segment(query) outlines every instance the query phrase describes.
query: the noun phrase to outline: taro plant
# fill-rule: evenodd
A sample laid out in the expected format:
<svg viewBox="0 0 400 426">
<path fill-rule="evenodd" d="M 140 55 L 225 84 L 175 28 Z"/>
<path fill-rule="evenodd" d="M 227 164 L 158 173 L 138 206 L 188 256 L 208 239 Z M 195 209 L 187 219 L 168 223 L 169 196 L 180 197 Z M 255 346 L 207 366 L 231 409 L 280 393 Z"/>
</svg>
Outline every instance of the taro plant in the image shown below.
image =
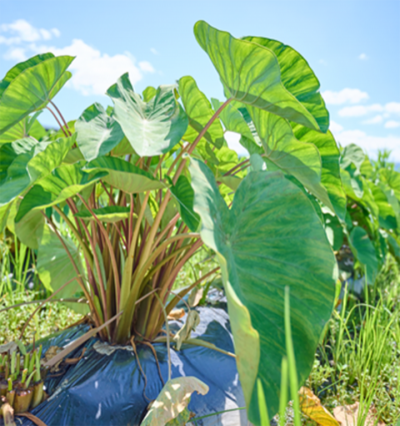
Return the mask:
<svg viewBox="0 0 400 426">
<path fill-rule="evenodd" d="M 228 302 L 238 367 L 250 420 L 259 425 L 258 389 L 262 389 L 271 415 L 278 411 L 282 358 L 286 356 L 283 307 L 285 287 L 290 287 L 292 335 L 299 383 L 305 380 L 311 368 L 318 340 L 332 309 L 336 263 L 322 224 L 322 206 L 342 221 L 346 213 L 346 198 L 341 184 L 338 146 L 329 130 L 329 115 L 319 91 L 319 82 L 304 58 L 292 48 L 277 41 L 260 37 L 236 38 L 201 21 L 194 26 L 195 37 L 218 71 L 227 100 L 207 99 L 191 76 L 183 77 L 174 85 L 147 88 L 141 95 L 135 92 L 126 73 L 106 91 L 114 105 L 106 108 L 96 103 L 87 108 L 77 120 L 67 123 L 52 99 L 71 76 L 67 69 L 73 58 L 66 56 L 40 55 L 15 66 L 0 83 L 0 139 L 1 143 L 0 222 L 14 232 L 23 243 L 37 251 L 38 261 L 37 269 L 42 281 L 53 288 L 55 294 L 73 294 L 86 299 L 94 325 L 101 328 L 100 337 L 111 342 L 146 344 L 166 339 L 160 335 L 167 315 L 191 289 L 217 272 L 213 269 L 177 294 L 172 293 L 174 282 L 183 265 L 205 244 L 216 252 Z M 36 115 L 44 108 L 50 109 L 61 130 L 43 135 Z M 249 155 L 241 158 L 226 144 L 225 131 L 236 132 Z"/>
</svg>

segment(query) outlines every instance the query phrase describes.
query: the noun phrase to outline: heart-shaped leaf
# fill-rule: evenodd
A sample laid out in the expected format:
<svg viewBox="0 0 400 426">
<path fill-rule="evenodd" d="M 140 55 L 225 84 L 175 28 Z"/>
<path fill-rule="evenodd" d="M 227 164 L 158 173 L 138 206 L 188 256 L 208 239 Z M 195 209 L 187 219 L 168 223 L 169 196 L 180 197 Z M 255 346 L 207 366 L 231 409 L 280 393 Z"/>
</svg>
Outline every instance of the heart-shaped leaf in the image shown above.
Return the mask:
<svg viewBox="0 0 400 426">
<path fill-rule="evenodd" d="M 29 212 L 38 211 L 62 202 L 71 197 L 79 193 L 103 177 L 108 173 L 103 171 L 98 171 L 94 173 L 85 173 L 81 170 L 83 162 L 72 164 L 63 164 L 32 187 L 30 191 L 26 194 L 21 202 L 18 212 L 15 219 L 16 223 L 20 222 Z"/>
<path fill-rule="evenodd" d="M 266 110 L 272 113 L 316 130 L 320 129 L 316 120 L 303 104 L 297 100 L 295 96 L 286 89 L 281 79 L 281 69 L 277 58 L 273 51 L 255 43 L 234 38 L 227 32 L 219 31 L 203 21 L 199 21 L 195 24 L 194 31 L 197 41 L 209 56 L 219 74 L 227 95 L 231 98 L 242 103 Z"/>
<path fill-rule="evenodd" d="M 293 131 L 288 121 L 282 118 L 259 109 L 248 107 L 249 112 L 259 135 L 264 150 L 265 158 L 286 173 L 293 176 L 297 179 L 310 191 L 328 207 L 334 210 L 327 191 L 321 183 L 322 166 L 321 161 L 321 157 L 317 148 L 314 144 L 300 141 L 294 136 Z"/>
<path fill-rule="evenodd" d="M 0 206 L 7 204 L 24 192 L 32 185 L 39 180 L 44 177 L 61 164 L 75 140 L 74 136 L 51 142 L 38 142 L 32 138 L 26 138 L 13 142 L 11 145 L 14 151 L 17 155 L 7 169 L 7 175 L 0 185 Z"/>
<path fill-rule="evenodd" d="M 308 63 L 301 54 L 291 47 L 278 41 L 266 38 L 249 36 L 242 39 L 264 46 L 273 51 L 277 58 L 280 66 L 281 76 L 281 80 L 286 89 L 296 97 L 306 108 L 316 120 L 322 132 L 326 132 L 329 127 L 329 113 L 325 106 L 324 100 L 319 92 L 320 84 L 317 78 Z"/>
<path fill-rule="evenodd" d="M 99 157 L 86 165 L 84 171 L 90 172 L 99 171 L 104 171 L 108 173 L 103 180 L 114 187 L 122 190 L 128 193 L 137 193 L 165 188 L 167 187 L 167 185 L 153 177 L 151 173 L 147 172 L 140 168 L 133 165 L 128 162 L 116 157 Z"/>
<path fill-rule="evenodd" d="M 33 57 L 16 65 L 9 70 L 4 78 L 0 82 L 0 99 L 5 90 L 14 79 L 25 70 L 38 64 L 50 58 L 52 58 L 55 56 L 51 53 L 46 53 L 44 54 L 40 54 Z"/>
<path fill-rule="evenodd" d="M 194 198 L 194 192 L 187 177 L 180 175 L 175 185 L 171 186 L 171 192 L 176 199 L 179 207 L 181 217 L 188 227 L 192 232 L 196 232 L 198 230 L 200 219 L 198 214 L 194 212 L 193 208 Z"/>
<path fill-rule="evenodd" d="M 362 227 L 357 226 L 352 229 L 350 236 L 350 241 L 352 248 L 353 253 L 355 254 L 360 263 L 364 266 L 368 283 L 373 284 L 375 280 L 378 273 L 378 268 L 379 266 L 376 252 L 374 246 L 369 238 L 367 233 Z"/>
<path fill-rule="evenodd" d="M 139 94 L 135 93 L 129 79 L 128 74 L 123 74 L 116 83 L 108 89 L 107 93 L 112 99 L 114 103 L 114 117 L 120 125 L 123 131 L 136 153 L 142 156 L 153 156 L 166 153 L 180 141 L 186 130 L 188 125 L 188 119 L 183 109 L 176 101 L 174 91 L 175 86 L 160 86 L 157 90 L 156 95 L 147 102 L 144 102 Z"/>
<path fill-rule="evenodd" d="M 100 103 L 95 103 L 84 111 L 80 118 L 75 122 L 75 129 L 77 133 L 77 144 L 84 157 L 88 162 L 108 153 L 121 142 L 124 137 L 122 130 L 119 124 L 115 121 L 113 117 L 108 115 Z"/>
<path fill-rule="evenodd" d="M 185 140 L 189 142 L 193 142 L 214 114 L 214 112 L 208 99 L 199 89 L 194 79 L 189 76 L 180 78 L 179 83 L 179 91 L 186 113 L 189 118 L 189 126 L 183 138 Z M 223 130 L 219 119 L 216 119 L 211 125 L 203 137 L 218 148 L 221 148 L 224 142 Z"/>
<path fill-rule="evenodd" d="M 290 286 L 290 297 L 292 333 L 299 383 L 307 378 L 313 363 L 315 351 L 322 331 L 330 316 L 334 301 L 335 281 L 332 277 L 336 262 L 321 223 L 306 195 L 279 172 L 262 171 L 249 173 L 236 192 L 231 209 L 229 209 L 220 194 L 213 175 L 209 168 L 199 160 L 192 159 L 189 168 L 195 193 L 194 210 L 201 216 L 201 235 L 203 242 L 215 251 L 220 262 L 234 337 L 238 368 L 251 423 L 259 424 L 259 409 L 257 403 L 256 378 L 261 380 L 269 411 L 273 413 L 278 412 L 282 357 L 286 355 L 284 324 L 284 301 L 285 287 Z"/>
<path fill-rule="evenodd" d="M 9 143 L 13 142 L 20 139 L 30 136 L 38 140 L 46 135 L 46 131 L 40 123 L 35 118 L 32 123 L 28 122 L 30 117 L 25 117 L 25 119 L 20 121 L 0 136 L 0 144 Z M 28 131 L 27 127 L 30 126 Z"/>
<path fill-rule="evenodd" d="M 340 219 L 344 220 L 346 213 L 346 196 L 342 186 L 339 163 L 340 153 L 335 140 L 331 132 L 323 133 L 312 130 L 300 125 L 294 125 L 292 126 L 295 137 L 300 141 L 314 144 L 317 148 L 321 158 L 322 167 L 321 174 L 321 184 L 326 188 L 330 200 L 335 212 Z"/>
<path fill-rule="evenodd" d="M 36 65 L 26 69 L 15 77 L 4 91 L 0 100 L 0 134 L 5 132 L 29 114 L 35 111 L 43 109 L 47 104 L 58 92 L 71 77 L 71 73 L 66 70 L 74 58 L 69 56 L 60 56 L 51 58 L 41 62 Z"/>
<path fill-rule="evenodd" d="M 76 274 L 74 270 L 71 266 L 71 262 L 65 250 L 58 237 L 51 231 L 46 227 L 39 246 L 37 260 L 37 271 L 41 281 L 46 288 L 52 292 L 57 290 L 68 281 L 74 278 Z M 63 240 L 66 245 L 83 278 L 85 276 L 84 269 L 82 265 L 78 249 L 70 238 L 66 236 L 62 236 Z M 58 294 L 58 298 L 66 298 L 71 297 L 78 292 L 82 291 L 77 281 L 73 281 L 60 292 Z M 88 313 L 88 308 L 86 304 L 76 303 L 70 303 L 71 307 L 78 312 L 84 314 Z"/>
</svg>

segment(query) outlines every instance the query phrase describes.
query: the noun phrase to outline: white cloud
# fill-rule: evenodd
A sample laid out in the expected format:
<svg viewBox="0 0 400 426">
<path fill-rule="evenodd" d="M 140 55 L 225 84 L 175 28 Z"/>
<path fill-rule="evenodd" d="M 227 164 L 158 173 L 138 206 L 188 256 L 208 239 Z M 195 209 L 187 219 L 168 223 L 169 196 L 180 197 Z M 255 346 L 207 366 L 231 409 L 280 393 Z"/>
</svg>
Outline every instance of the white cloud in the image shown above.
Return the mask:
<svg viewBox="0 0 400 426">
<path fill-rule="evenodd" d="M 347 103 L 355 104 L 360 102 L 369 98 L 368 94 L 358 89 L 345 88 L 338 92 L 330 91 L 323 91 L 322 95 L 324 99 L 327 104 L 335 105 L 339 105 Z"/>
<path fill-rule="evenodd" d="M 400 126 L 400 122 L 392 120 L 390 120 L 385 123 L 384 127 L 387 128 L 391 129 L 392 128 L 396 128 Z"/>
<path fill-rule="evenodd" d="M 384 107 L 382 105 L 378 104 L 372 104 L 374 105 L 364 106 L 360 106 L 362 105 L 356 106 L 342 108 L 338 113 L 340 117 L 358 117 L 366 115 L 371 112 L 380 112 L 384 111 Z"/>
<path fill-rule="evenodd" d="M 157 72 L 149 61 L 142 61 L 137 64 L 135 58 L 128 52 L 112 55 L 108 55 L 78 39 L 74 39 L 70 45 L 62 48 L 58 48 L 41 42 L 45 42 L 60 36 L 60 31 L 56 28 L 48 29 L 36 28 L 22 18 L 10 24 L 0 24 L 0 32 L 7 33 L 7 37 L 0 34 L 0 43 L 10 46 L 9 50 L 3 55 L 4 59 L 20 62 L 35 54 L 47 52 L 51 52 L 55 55 L 70 55 L 76 57 L 69 68 L 73 75 L 66 87 L 71 87 L 85 95 L 103 95 L 110 86 L 123 74 L 128 72 L 133 85 L 142 79 L 144 74 Z"/>
<path fill-rule="evenodd" d="M 9 60 L 13 60 L 17 62 L 21 62 L 26 60 L 27 58 L 26 54 L 25 53 L 25 49 L 20 47 L 14 47 L 16 48 L 11 48 L 3 55 L 4 59 Z"/>
<path fill-rule="evenodd" d="M 147 61 L 142 61 L 138 64 L 140 68 L 140 69 L 145 72 L 154 73 L 155 71 L 154 67 Z"/>
<path fill-rule="evenodd" d="M 330 122 L 329 131 L 330 129 L 332 133 L 337 133 L 343 130 L 343 126 L 342 126 L 334 121 L 332 120 L 330 120 Z"/>
<path fill-rule="evenodd" d="M 370 135 L 363 131 L 359 130 L 344 130 L 346 131 L 333 132 L 336 140 L 343 146 L 345 146 L 351 143 L 355 143 L 365 150 L 372 158 L 376 158 L 379 150 L 387 149 L 392 151 L 391 157 L 395 162 L 400 162 L 400 137 L 391 135 L 384 137 Z"/>
<path fill-rule="evenodd" d="M 128 52 L 121 54 L 117 54 L 113 56 L 103 53 L 79 39 L 74 39 L 71 45 L 61 48 L 31 45 L 30 48 L 37 53 L 41 53 L 50 51 L 56 55 L 66 55 L 77 56 L 68 69 L 74 74 L 69 83 L 69 86 L 85 95 L 103 95 L 110 86 L 123 74 L 127 72 L 133 85 L 134 85 L 143 78 L 143 72 L 154 72 L 154 69 L 150 63 L 145 61 L 141 62 L 137 67 L 135 58 Z"/>
<path fill-rule="evenodd" d="M 369 59 L 367 55 L 365 53 L 361 53 L 358 57 L 358 59 L 362 60 L 366 60 Z"/>
<path fill-rule="evenodd" d="M 0 32 L 10 33 L 11 37 L 0 36 L 0 44 L 10 45 L 19 44 L 23 42 L 36 42 L 42 40 L 49 40 L 55 37 L 60 37 L 60 31 L 55 28 L 49 30 L 41 28 L 37 28 L 33 27 L 30 23 L 23 19 L 19 19 L 10 24 L 0 24 Z"/>
<path fill-rule="evenodd" d="M 400 103 L 398 102 L 390 102 L 385 105 L 385 110 L 389 113 L 400 114 Z"/>
<path fill-rule="evenodd" d="M 383 115 L 376 115 L 376 116 L 368 120 L 363 121 L 363 124 L 378 124 L 382 122 L 383 120 Z"/>
<path fill-rule="evenodd" d="M 150 50 L 152 54 L 153 53 L 154 55 L 158 55 L 159 53 L 155 48 L 151 48 Z"/>
</svg>

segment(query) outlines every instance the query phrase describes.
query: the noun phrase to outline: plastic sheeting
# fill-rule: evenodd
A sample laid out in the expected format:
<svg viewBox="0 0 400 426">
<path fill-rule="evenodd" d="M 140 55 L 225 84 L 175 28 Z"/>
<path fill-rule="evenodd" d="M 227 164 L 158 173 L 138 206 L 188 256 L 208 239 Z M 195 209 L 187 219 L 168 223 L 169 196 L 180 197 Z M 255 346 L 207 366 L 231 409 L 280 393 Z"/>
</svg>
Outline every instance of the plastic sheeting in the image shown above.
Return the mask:
<svg viewBox="0 0 400 426">
<path fill-rule="evenodd" d="M 144 379 L 139 369 L 135 355 L 129 346 L 117 348 L 109 345 L 112 353 L 104 354 L 104 350 L 98 350 L 99 346 L 104 349 L 104 344 L 99 345 L 99 339 L 93 338 L 86 343 L 87 351 L 82 359 L 74 366 L 68 366 L 64 374 L 46 380 L 47 391 L 51 397 L 31 412 L 49 426 L 118 425 L 139 426 L 146 413 L 149 402 L 143 394 Z M 183 345 L 179 353 L 171 348 L 172 378 L 183 376 L 196 376 L 211 388 L 205 396 L 193 394 L 188 408 L 198 417 L 245 406 L 243 395 L 239 380 L 235 359 L 219 352 L 202 347 Z M 201 322 L 192 336 L 213 343 L 219 348 L 233 352 L 233 341 L 227 312 L 220 307 L 197 307 Z M 138 353 L 141 365 L 147 377 L 146 395 L 151 401 L 156 398 L 163 387 L 154 356 L 148 346 L 137 345 Z M 243 426 L 248 424 L 245 410 L 237 410 L 215 415 L 192 423 L 201 426 Z M 64 346 L 81 335 L 87 330 L 87 326 L 77 326 L 46 339 L 43 344 L 45 349 L 53 345 Z M 167 382 L 168 370 L 168 362 L 166 344 L 154 344 L 163 377 Z M 179 321 L 170 322 L 171 329 L 178 331 L 186 317 Z M 83 351 L 81 346 L 70 357 L 77 357 Z M 30 421 L 25 421 L 24 426 L 31 425 Z"/>
</svg>

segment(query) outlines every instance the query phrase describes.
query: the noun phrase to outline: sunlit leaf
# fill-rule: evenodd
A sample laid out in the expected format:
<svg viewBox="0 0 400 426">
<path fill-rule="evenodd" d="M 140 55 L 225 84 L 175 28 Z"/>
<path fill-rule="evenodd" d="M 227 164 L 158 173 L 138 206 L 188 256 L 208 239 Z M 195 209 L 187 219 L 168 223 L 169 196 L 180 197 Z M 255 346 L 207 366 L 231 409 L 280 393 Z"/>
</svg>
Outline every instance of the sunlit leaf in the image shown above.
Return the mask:
<svg viewBox="0 0 400 426">
<path fill-rule="evenodd" d="M 13 79 L 3 93 L 0 102 L 0 134 L 5 132 L 29 114 L 44 108 L 70 78 L 71 74 L 66 70 L 74 58 L 69 56 L 59 56 L 50 58 L 31 67 L 25 70 Z"/>
<path fill-rule="evenodd" d="M 106 182 L 114 187 L 122 190 L 128 193 L 137 193 L 164 188 L 167 188 L 166 184 L 153 177 L 152 174 L 130 163 L 119 158 L 106 156 L 108 157 L 100 157 L 92 161 L 85 166 L 84 170 L 89 172 L 102 171 L 107 172 L 107 175 L 102 179 Z"/>
<path fill-rule="evenodd" d="M 189 126 L 183 138 L 185 140 L 189 142 L 193 142 L 214 114 L 214 112 L 208 99 L 199 89 L 194 79 L 189 76 L 180 78 L 179 83 L 179 91 L 186 113 L 189 118 Z M 216 119 L 212 124 L 204 135 L 204 138 L 218 148 L 222 146 L 224 142 L 223 130 L 219 119 Z"/>
<path fill-rule="evenodd" d="M 319 131 L 319 126 L 315 119 L 302 103 L 297 100 L 295 96 L 286 89 L 281 79 L 281 70 L 277 57 L 271 50 L 252 42 L 234 38 L 227 32 L 217 30 L 203 21 L 199 21 L 195 24 L 194 31 L 197 41 L 209 56 L 219 74 L 221 81 L 224 86 L 227 96 L 235 100 L 254 107 L 263 109 L 277 115 Z"/>
<path fill-rule="evenodd" d="M 147 102 L 144 102 L 139 94 L 135 93 L 129 79 L 128 74 L 123 74 L 116 83 L 108 89 L 107 93 L 114 102 L 114 117 L 120 125 L 123 131 L 136 153 L 142 156 L 151 156 L 163 154 L 167 152 L 177 144 L 187 129 L 188 121 L 187 117 L 181 106 L 177 103 L 174 93 L 174 86 L 160 86 L 155 96 Z"/>
<path fill-rule="evenodd" d="M 120 126 L 111 115 L 111 118 L 99 103 L 95 103 L 84 111 L 80 118 L 75 122 L 75 130 L 77 133 L 77 144 L 86 160 L 90 161 L 108 153 L 122 141 L 124 135 Z"/>
</svg>

